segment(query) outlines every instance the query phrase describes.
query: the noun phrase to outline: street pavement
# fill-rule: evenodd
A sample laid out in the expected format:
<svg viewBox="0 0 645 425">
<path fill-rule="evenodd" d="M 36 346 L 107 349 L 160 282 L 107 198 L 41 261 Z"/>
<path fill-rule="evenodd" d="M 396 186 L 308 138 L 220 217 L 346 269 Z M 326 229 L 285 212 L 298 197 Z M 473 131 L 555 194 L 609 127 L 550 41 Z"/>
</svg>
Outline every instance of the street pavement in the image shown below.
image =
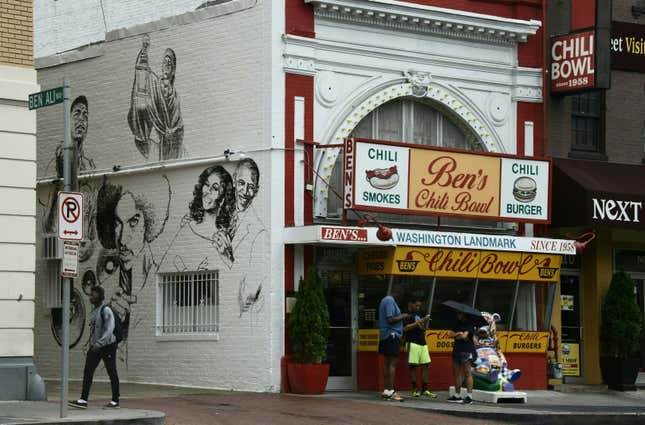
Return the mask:
<svg viewBox="0 0 645 425">
<path fill-rule="evenodd" d="M 619 392 L 590 387 L 572 387 L 574 392 L 528 391 L 528 404 L 500 404 L 474 403 L 470 405 L 451 404 L 446 402 L 447 393 L 441 393 L 436 400 L 407 398 L 403 403 L 381 401 L 377 393 L 327 393 L 322 396 L 303 396 L 284 394 L 247 393 L 132 384 L 123 384 L 121 406 L 130 409 L 142 409 L 165 412 L 167 425 L 190 425 L 213 424 L 217 425 L 274 424 L 297 425 L 322 424 L 358 424 L 393 425 L 413 423 L 418 424 L 564 424 L 568 425 L 617 424 L 645 424 L 645 391 Z M 91 395 L 92 409 L 105 403 L 110 397 L 109 383 L 95 383 Z M 55 382 L 47 382 L 49 399 L 53 400 L 59 395 Z M 77 395 L 79 383 L 70 382 L 70 395 Z"/>
</svg>

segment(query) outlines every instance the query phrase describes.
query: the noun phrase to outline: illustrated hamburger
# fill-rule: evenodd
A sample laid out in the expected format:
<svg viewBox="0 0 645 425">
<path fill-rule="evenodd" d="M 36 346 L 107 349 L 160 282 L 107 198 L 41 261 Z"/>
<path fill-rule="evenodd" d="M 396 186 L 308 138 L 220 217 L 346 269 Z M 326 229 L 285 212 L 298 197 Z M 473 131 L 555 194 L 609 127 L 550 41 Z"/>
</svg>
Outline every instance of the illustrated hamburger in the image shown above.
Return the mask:
<svg viewBox="0 0 645 425">
<path fill-rule="evenodd" d="M 513 185 L 513 195 L 515 199 L 519 202 L 525 203 L 532 202 L 536 198 L 537 192 L 537 183 L 532 178 L 524 176 L 516 179 Z"/>
<path fill-rule="evenodd" d="M 372 170 L 365 170 L 366 174 L 366 178 L 372 187 L 376 189 L 382 190 L 386 190 L 392 188 L 398 184 L 399 178 L 397 166 L 393 166 L 389 168 L 379 168 Z"/>
</svg>

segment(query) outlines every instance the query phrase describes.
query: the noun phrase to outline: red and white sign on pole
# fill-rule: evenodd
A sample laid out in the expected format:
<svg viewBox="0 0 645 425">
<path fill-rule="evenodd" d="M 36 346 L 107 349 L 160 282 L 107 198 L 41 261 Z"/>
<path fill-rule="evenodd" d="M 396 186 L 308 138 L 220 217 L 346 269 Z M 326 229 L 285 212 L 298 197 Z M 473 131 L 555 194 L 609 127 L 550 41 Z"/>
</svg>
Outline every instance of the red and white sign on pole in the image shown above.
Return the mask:
<svg viewBox="0 0 645 425">
<path fill-rule="evenodd" d="M 596 67 L 595 56 L 595 31 L 591 30 L 554 37 L 551 40 L 551 93 L 563 93 L 587 89 L 593 89 L 595 86 L 595 71 Z"/>
<path fill-rule="evenodd" d="M 58 192 L 58 193 L 58 238 L 64 240 L 81 241 L 84 237 L 83 194 L 76 192 Z"/>
</svg>

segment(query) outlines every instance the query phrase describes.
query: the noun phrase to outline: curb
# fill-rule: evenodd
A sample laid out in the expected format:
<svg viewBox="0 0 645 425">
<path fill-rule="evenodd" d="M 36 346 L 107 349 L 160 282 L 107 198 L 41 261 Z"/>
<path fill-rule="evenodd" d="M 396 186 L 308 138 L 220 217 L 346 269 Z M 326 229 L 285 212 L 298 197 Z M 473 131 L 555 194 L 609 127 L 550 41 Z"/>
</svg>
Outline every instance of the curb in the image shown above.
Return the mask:
<svg viewBox="0 0 645 425">
<path fill-rule="evenodd" d="M 463 411 L 439 408 L 435 408 L 431 409 L 411 406 L 412 407 L 405 407 L 418 411 L 431 411 L 437 413 L 459 417 L 467 418 L 480 419 L 484 417 L 491 420 L 515 424 L 538 425 L 591 425 L 595 424 L 604 425 L 641 425 L 645 423 L 645 413 L 628 412 L 626 413 L 588 413 L 550 412 L 520 413 L 510 412 L 497 412 Z"/>
</svg>

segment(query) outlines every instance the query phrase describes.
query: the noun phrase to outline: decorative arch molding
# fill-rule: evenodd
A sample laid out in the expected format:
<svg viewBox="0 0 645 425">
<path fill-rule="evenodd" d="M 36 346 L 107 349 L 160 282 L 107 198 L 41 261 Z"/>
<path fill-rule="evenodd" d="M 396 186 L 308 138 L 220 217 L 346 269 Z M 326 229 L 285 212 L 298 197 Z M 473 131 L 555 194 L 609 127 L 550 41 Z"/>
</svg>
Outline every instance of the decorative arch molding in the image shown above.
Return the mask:
<svg viewBox="0 0 645 425">
<path fill-rule="evenodd" d="M 411 97 L 422 99 L 428 99 L 448 110 L 469 130 L 478 138 L 474 143 L 480 144 L 483 150 L 490 152 L 504 152 L 503 145 L 499 136 L 483 112 L 459 90 L 452 86 L 435 81 L 429 73 L 406 71 L 403 78 L 394 79 L 371 88 L 368 92 L 356 94 L 339 115 L 341 118 L 336 120 L 320 142 L 324 144 L 341 144 L 348 137 L 361 120 L 374 110 L 387 102 L 398 98 Z M 331 177 L 336 160 L 340 152 L 341 148 L 328 148 L 320 151 L 320 155 L 316 160 L 316 169 L 318 174 L 328 182 Z M 327 202 L 329 195 L 329 187 L 318 178 L 315 182 L 314 193 L 314 216 L 327 217 Z"/>
</svg>

